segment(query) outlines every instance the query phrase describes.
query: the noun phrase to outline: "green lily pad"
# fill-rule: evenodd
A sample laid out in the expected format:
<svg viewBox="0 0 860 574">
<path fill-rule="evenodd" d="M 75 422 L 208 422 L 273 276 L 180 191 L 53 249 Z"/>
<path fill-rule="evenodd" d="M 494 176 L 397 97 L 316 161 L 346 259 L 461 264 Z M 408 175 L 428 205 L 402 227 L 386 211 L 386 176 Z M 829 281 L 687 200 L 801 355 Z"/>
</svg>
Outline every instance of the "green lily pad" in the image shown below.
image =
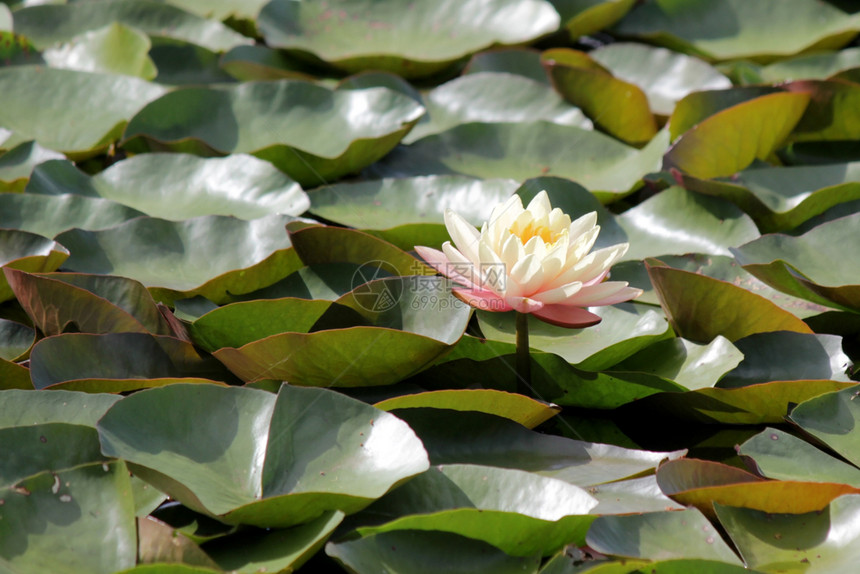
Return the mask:
<svg viewBox="0 0 860 574">
<path fill-rule="evenodd" d="M 63 159 L 62 155 L 39 146 L 34 140 L 19 145 L 0 156 L 0 192 L 18 192 L 23 191 L 34 167 L 43 162 L 55 159 Z"/>
<path fill-rule="evenodd" d="M 67 245 L 73 254 L 63 266 L 68 270 L 87 273 L 120 275 L 139 281 L 149 288 L 155 299 L 170 304 L 174 299 L 201 295 L 217 303 L 229 301 L 231 294 L 246 293 L 269 285 L 301 267 L 284 230 L 285 224 L 295 218 L 279 215 L 247 221 L 223 216 L 205 216 L 178 222 L 146 217 L 141 217 L 102 231 L 71 230 L 58 236 L 58 240 Z"/>
<path fill-rule="evenodd" d="M 857 395 L 857 387 L 853 386 L 839 391 L 820 395 L 797 406 L 789 416 L 789 420 L 814 437 L 856 466 L 860 463 L 855 446 L 858 439 L 857 433 L 853 432 L 858 418 L 858 409 L 855 399 Z"/>
<path fill-rule="evenodd" d="M 672 335 L 661 313 L 647 307 L 630 303 L 611 306 L 592 308 L 592 312 L 602 317 L 603 321 L 598 325 L 584 329 L 568 329 L 551 325 L 534 318 L 529 317 L 529 341 L 531 348 L 558 355 L 581 369 L 598 371 L 610 367 L 655 342 Z M 481 330 L 488 339 L 510 343 L 515 343 L 515 318 L 513 313 L 495 313 L 478 310 L 477 314 Z"/>
<path fill-rule="evenodd" d="M 775 62 L 761 68 L 759 72 L 763 82 L 772 83 L 800 80 L 824 80 L 842 71 L 860 66 L 860 48 L 849 48 L 837 51 L 824 51 L 801 55 L 796 57 Z"/>
<path fill-rule="evenodd" d="M 744 360 L 744 355 L 741 350 L 722 336 L 718 336 L 708 344 L 700 345 L 679 337 L 659 341 L 613 367 L 613 371 L 629 371 L 651 373 L 671 380 L 691 390 L 712 387 L 726 374 Z"/>
<path fill-rule="evenodd" d="M 0 395 L 2 408 L 0 408 L 0 428 L 3 428 L 50 423 L 64 423 L 94 427 L 101 417 L 120 397 L 116 395 L 106 394 L 92 394 L 60 390 L 45 393 L 41 393 L 30 390 L 1 390 Z"/>
<path fill-rule="evenodd" d="M 356 530 L 362 536 L 405 530 L 427 530 L 453 533 L 489 543 L 512 556 L 549 555 L 568 543 L 581 542 L 594 517 L 587 514 L 598 502 L 584 490 L 560 480 L 522 471 L 467 464 L 451 464 L 431 468 L 388 495 L 369 509 L 381 517 L 392 517 L 391 521 L 378 526 L 361 527 Z"/>
<path fill-rule="evenodd" d="M 444 7 L 430 0 L 421 0 L 408 5 L 392 0 L 359 6 L 346 0 L 337 0 L 324 4 L 308 4 L 292 0 L 274 0 L 261 9 L 257 22 L 268 45 L 313 57 L 348 73 L 354 73 L 369 68 L 393 72 L 408 78 L 427 76 L 445 69 L 470 54 L 495 45 L 517 45 L 527 43 L 556 30 L 559 25 L 559 15 L 548 2 L 540 0 L 492 0 L 488 2 L 466 1 Z"/>
<path fill-rule="evenodd" d="M 679 335 L 694 342 L 707 343 L 721 335 L 732 341 L 756 333 L 776 331 L 793 331 L 799 333 L 812 333 L 811 329 L 800 319 L 761 296 L 729 283 L 684 270 L 670 268 L 657 260 L 649 260 L 646 265 L 651 280 L 654 285 L 662 307 L 674 330 Z M 710 302 L 706 307 L 699 304 L 704 300 Z"/>
<path fill-rule="evenodd" d="M 811 97 L 810 102 L 803 116 L 794 129 L 791 135 L 792 141 L 800 142 L 807 141 L 836 141 L 856 139 L 860 138 L 860 114 L 856 111 L 860 103 L 860 85 L 840 79 L 796 81 L 785 86 L 791 93 L 807 94 Z"/>
<path fill-rule="evenodd" d="M 684 510 L 684 506 L 679 504 L 663 494 L 658 485 L 654 474 L 637 478 L 629 479 L 593 486 L 588 489 L 589 493 L 599 501 L 598 505 L 592 512 L 599 515 L 611 515 L 652 512 L 660 512 L 672 510 Z"/>
<path fill-rule="evenodd" d="M 661 116 L 671 116 L 677 102 L 692 92 L 723 89 L 732 87 L 731 81 L 707 63 L 699 59 L 662 48 L 642 44 L 617 42 L 604 46 L 589 52 L 590 58 L 605 68 L 617 78 L 641 88 L 647 97 L 651 111 Z"/>
<path fill-rule="evenodd" d="M 695 177 L 706 178 L 729 176 L 749 166 L 756 159 L 764 160 L 780 147 L 801 119 L 810 100 L 808 94 L 783 92 L 761 96 L 717 112 L 685 132 L 667 153 L 664 160 L 664 169 L 676 168 Z M 718 140 L 724 144 L 717 149 L 711 144 Z"/>
<path fill-rule="evenodd" d="M 386 177 L 402 177 L 441 174 L 460 174 L 483 178 L 510 178 L 520 181 L 548 174 L 571 179 L 591 190 L 602 201 L 607 203 L 626 195 L 639 186 L 642 176 L 659 169 L 661 160 L 668 144 L 668 134 L 662 131 L 640 151 L 600 133 L 575 127 L 538 121 L 531 123 L 466 124 L 422 139 L 409 146 L 398 148 L 371 168 L 371 173 Z"/>
<path fill-rule="evenodd" d="M 511 420 L 483 412 L 465 412 L 436 408 L 409 408 L 396 410 L 397 416 L 408 423 L 422 441 L 428 453 L 432 464 L 445 465 L 470 463 L 502 468 L 512 468 L 560 480 L 584 488 L 619 481 L 653 471 L 662 460 L 678 458 L 686 451 L 658 452 L 629 449 L 612 445 L 595 443 L 544 434 L 530 430 Z"/>
<path fill-rule="evenodd" d="M 402 141 L 408 144 L 426 136 L 439 133 L 458 125 L 476 122 L 532 122 L 538 120 L 590 129 L 593 123 L 585 117 L 580 109 L 565 102 L 559 94 L 550 87 L 522 76 L 505 73 L 485 72 L 464 75 L 439 86 L 427 93 L 423 101 L 428 113 Z M 650 139 L 656 130 L 645 139 Z"/>
<path fill-rule="evenodd" d="M 781 430 L 773 428 L 767 428 L 739 446 L 738 454 L 753 462 L 758 473 L 772 479 L 823 482 L 838 482 L 860 488 L 860 469 L 826 453 L 807 442 Z"/>
<path fill-rule="evenodd" d="M 663 512 L 653 512 L 637 515 L 615 516 L 599 516 L 592 524 L 587 537 L 588 546 L 603 554 L 627 558 L 656 560 L 685 559 L 711 560 L 740 565 L 740 560 L 705 517 L 697 509 L 686 509 L 681 511 Z"/>
<path fill-rule="evenodd" d="M 784 89 L 774 86 L 755 85 L 751 86 L 741 86 L 732 88 L 692 92 L 677 102 L 669 121 L 669 129 L 672 141 L 676 140 L 679 136 L 695 127 L 699 123 L 718 113 L 753 100 L 762 96 L 785 93 Z"/>
<path fill-rule="evenodd" d="M 205 18 L 221 21 L 226 20 L 231 17 L 242 19 L 252 20 L 256 18 L 261 8 L 266 4 L 266 0 L 212 0 L 203 4 L 200 3 L 195 0 L 169 0 L 169 3 Z"/>
<path fill-rule="evenodd" d="M 291 571 L 299 568 L 312 556 L 321 549 L 334 530 L 343 521 L 344 513 L 340 511 L 330 511 L 307 523 L 287 529 L 270 530 L 264 533 L 253 531 L 215 540 L 204 548 L 223 570 L 245 574 L 271 571 L 276 572 Z"/>
<path fill-rule="evenodd" d="M 289 57 L 284 52 L 261 45 L 241 45 L 232 49 L 221 57 L 219 64 L 221 68 L 231 76 L 241 81 L 273 80 L 286 79 L 299 79 L 310 80 L 313 76 L 309 75 L 307 68 Z"/>
<path fill-rule="evenodd" d="M 74 381 L 94 380 L 127 381 L 131 388 L 143 388 L 159 384 L 158 379 L 170 379 L 199 376 L 207 373 L 217 377 L 220 365 L 209 357 L 202 357 L 190 343 L 175 338 L 135 332 L 101 334 L 69 333 L 41 339 L 31 350 L 31 377 L 37 389 Z M 98 393 L 102 389 L 92 389 Z"/>
<path fill-rule="evenodd" d="M 835 206 L 860 199 L 860 163 L 849 163 L 814 166 L 764 167 L 747 169 L 735 175 L 729 180 L 705 180 L 684 176 L 684 185 L 687 189 L 708 195 L 721 197 L 733 202 L 753 218 L 761 231 L 767 233 L 791 230 Z"/>
<path fill-rule="evenodd" d="M 860 509 L 860 496 L 850 495 L 838 498 L 821 512 L 811 512 L 803 514 L 778 514 L 720 505 L 716 506 L 717 516 L 746 563 L 750 566 L 764 572 L 777 572 L 817 574 L 849 574 L 854 571 L 858 559 L 856 526 Z"/>
<path fill-rule="evenodd" d="M 108 574 L 135 565 L 136 555 L 134 509 L 128 471 L 122 461 L 87 464 L 57 472 L 45 472 L 24 480 L 12 487 L 0 489 L 0 498 L 5 502 L 0 508 L 0 557 L 9 562 L 11 572 L 67 572 L 71 574 Z"/>
<path fill-rule="evenodd" d="M 813 0 L 766 0 L 751 3 L 740 0 L 716 0 L 704 5 L 694 3 L 678 5 L 662 1 L 652 1 L 640 5 L 625 18 L 615 30 L 619 34 L 647 39 L 676 50 L 720 60 L 739 58 L 767 61 L 809 50 L 838 48 L 852 39 L 860 26 L 854 18 L 831 5 L 823 5 Z"/>
<path fill-rule="evenodd" d="M 41 53 L 45 61 L 51 67 L 82 71 L 133 76 L 148 80 L 154 79 L 157 74 L 156 66 L 148 55 L 151 45 L 149 37 L 139 30 L 115 22 L 102 28 L 92 30 L 71 38 L 66 42 L 48 47 Z"/>
<path fill-rule="evenodd" d="M 220 67 L 220 55 L 216 52 L 195 44 L 176 39 L 155 36 L 151 38 L 153 47 L 149 50 L 149 56 L 153 61 L 157 69 L 157 74 L 154 81 L 160 84 L 175 86 L 179 86 L 224 83 L 230 83 L 234 81 L 233 77 Z M 243 44 L 235 48 L 248 47 Z"/>
<path fill-rule="evenodd" d="M 453 209 L 468 221 L 478 226 L 489 218 L 492 207 L 507 200 L 517 189 L 518 185 L 515 181 L 506 179 L 475 179 L 470 177 L 451 175 L 439 175 L 398 179 L 390 178 L 372 181 L 341 183 L 321 187 L 310 192 L 311 212 L 328 220 L 357 228 L 384 229 L 418 223 L 431 223 L 444 227 L 444 213 L 447 208 Z"/>
<path fill-rule="evenodd" d="M 207 567 L 214 570 L 218 568 L 214 561 L 193 541 L 181 532 L 162 522 L 152 517 L 149 516 L 137 519 L 138 551 L 138 562 L 143 564 L 156 563 L 166 564 L 175 563 L 193 566 Z"/>
<path fill-rule="evenodd" d="M 44 60 L 39 52 L 29 39 L 23 35 L 15 34 L 12 30 L 11 14 L 5 4 L 0 10 L 0 60 L 6 66 L 17 65 L 40 64 L 44 64 Z M 8 25 L 4 25 L 4 17 L 8 17 Z"/>
<path fill-rule="evenodd" d="M 5 319 L 0 319 L 0 359 L 8 361 L 13 361 L 24 355 L 32 345 L 35 340 L 36 334 L 35 330 L 31 327 L 18 322 Z"/>
<path fill-rule="evenodd" d="M 82 196 L 107 199 L 130 207 L 147 215 L 175 221 L 208 215 L 224 215 L 249 220 L 276 213 L 296 216 L 302 214 L 310 206 L 307 196 L 295 182 L 267 162 L 242 154 L 234 154 L 227 157 L 206 159 L 179 153 L 153 153 L 139 155 L 116 163 L 93 177 L 78 172 L 70 163 L 56 162 L 43 166 L 27 188 L 27 193 L 38 194 L 74 193 Z"/>
<path fill-rule="evenodd" d="M 62 245 L 55 241 L 39 235 L 13 229 L 0 229 L 0 267 L 16 269 L 31 272 L 48 272 L 55 271 L 69 256 L 69 251 Z M 4 275 L 0 279 L 0 302 L 14 298 L 14 294 L 9 285 Z"/>
<path fill-rule="evenodd" d="M 442 571 L 452 574 L 517 574 L 536 571 L 541 556 L 521 557 L 510 556 L 488 543 L 452 533 L 417 530 L 401 530 L 366 535 L 356 539 L 328 543 L 325 552 L 350 571 L 359 572 L 378 572 L 383 570 L 392 574 L 430 574 Z M 439 553 L 440 548 L 444 548 L 445 552 Z"/>
<path fill-rule="evenodd" d="M 37 140 L 43 147 L 61 152 L 74 159 L 89 157 L 107 149 L 111 143 L 119 139 L 126 122 L 144 105 L 165 93 L 165 88 L 130 76 L 94 73 L 33 66 L 18 66 L 0 69 L 0 90 L 4 95 L 4 104 L 0 112 L 0 124 L 13 131 L 20 137 Z"/>
<path fill-rule="evenodd" d="M 183 502 L 192 509 L 217 516 L 222 521 L 268 527 L 285 527 L 310 521 L 331 510 L 355 512 L 407 478 L 428 468 L 426 454 L 409 427 L 391 415 L 330 390 L 283 386 L 278 396 L 254 389 L 193 385 L 175 385 L 139 392 L 118 402 L 98 423 L 103 451 L 134 463 L 135 473 Z M 296 451 L 288 445 L 301 443 L 305 447 Z"/>
<path fill-rule="evenodd" d="M 510 419 L 528 428 L 534 428 L 559 413 L 561 409 L 557 406 L 520 395 L 489 389 L 452 389 L 404 395 L 378 402 L 374 406 L 386 411 L 419 408 L 450 409 L 460 411 L 471 411 L 482 412 Z"/>
<path fill-rule="evenodd" d="M 860 214 L 852 214 L 820 225 L 798 237 L 776 234 L 768 235 L 732 250 L 736 258 L 746 270 L 774 288 L 792 295 L 824 305 L 856 312 L 860 311 L 860 276 L 857 271 L 860 267 L 860 249 L 851 238 L 860 220 Z"/>
<path fill-rule="evenodd" d="M 35 325 L 47 336 L 57 335 L 69 330 L 86 333 L 131 332 L 147 332 L 159 335 L 172 335 L 171 329 L 149 293 L 140 283 L 124 277 L 67 273 L 31 274 L 7 268 L 5 274 L 19 302 Z"/>
<path fill-rule="evenodd" d="M 455 297 L 445 288 L 443 279 L 432 277 L 396 278 L 377 280 L 360 286 L 337 301 L 316 323 L 314 332 L 284 332 L 248 343 L 238 348 L 226 347 L 214 351 L 213 355 L 240 378 L 249 382 L 265 379 L 287 380 L 295 384 L 309 386 L 372 386 L 393 384 L 426 368 L 462 336 L 470 315 L 470 308 Z M 416 279 L 421 279 L 428 290 L 419 292 L 414 285 Z M 322 364 L 318 358 L 325 355 L 326 361 Z"/>
<path fill-rule="evenodd" d="M 616 77 L 584 53 L 568 49 L 553 49 L 542 54 L 542 60 L 552 80 L 553 86 L 569 101 L 583 110 L 594 122 L 596 126 L 610 135 L 633 145 L 641 145 L 651 140 L 657 132 L 658 126 L 650 110 L 646 95 L 639 87 Z"/>
<path fill-rule="evenodd" d="M 221 23 L 196 16 L 167 3 L 144 0 L 107 0 L 98 4 L 82 3 L 38 5 L 25 7 L 16 11 L 14 16 L 15 30 L 31 39 L 40 49 L 57 42 L 66 42 L 86 32 L 96 30 L 117 22 L 127 27 L 133 27 L 151 36 L 165 36 L 196 43 L 216 51 L 225 51 L 239 44 L 251 43 L 248 39 L 233 31 Z"/>
<path fill-rule="evenodd" d="M 357 171 L 381 158 L 399 142 L 424 112 L 423 108 L 411 98 L 386 88 L 372 88 L 361 90 L 331 89 L 298 80 L 282 80 L 270 82 L 249 82 L 218 88 L 186 88 L 171 92 L 145 106 L 129 123 L 124 134 L 124 146 L 134 152 L 166 150 L 191 152 L 203 155 L 221 155 L 231 153 L 249 153 L 272 163 L 305 187 L 313 187 Z M 357 116 L 349 111 L 361 109 Z"/>
<path fill-rule="evenodd" d="M 703 197 L 676 186 L 672 186 L 618 216 L 615 221 L 625 234 L 624 240 L 631 246 L 621 260 L 637 260 L 670 254 L 701 253 L 716 255 L 731 255 L 730 248 L 759 238 L 759 232 L 751 219 L 735 206 L 723 201 L 702 201 Z"/>
<path fill-rule="evenodd" d="M 92 198 L 69 194 L 47 196 L 33 193 L 1 193 L 0 198 L 0 226 L 28 232 L 46 237 L 52 237 L 69 230 L 78 228 L 90 231 L 106 229 L 146 214 L 115 202 L 99 198 Z"/>
<path fill-rule="evenodd" d="M 547 85 L 551 84 L 541 63 L 540 53 L 536 50 L 527 48 L 498 48 L 474 54 L 470 59 L 463 71 L 463 75 L 490 72 L 516 74 Z"/>
<path fill-rule="evenodd" d="M 627 14 L 635 4 L 635 0 L 551 0 L 553 4 L 561 15 L 564 27 L 569 31 L 571 38 L 575 39 L 586 35 L 590 35 L 613 26 Z"/>
<path fill-rule="evenodd" d="M 769 481 L 734 467 L 715 462 L 691 459 L 679 459 L 662 464 L 657 472 L 657 480 L 664 493 L 682 504 L 695 506 L 707 516 L 714 518 L 716 505 L 723 505 L 754 509 L 772 513 L 788 513 L 799 514 L 824 509 L 834 499 L 845 494 L 856 494 L 860 490 L 846 485 L 829 482 Z"/>
<path fill-rule="evenodd" d="M 828 380 L 850 382 L 847 372 L 852 360 L 842 351 L 842 338 L 838 336 L 806 334 L 785 331 L 753 334 L 735 341 L 735 346 L 743 355 L 743 359 L 737 367 L 725 375 L 716 386 L 723 388 L 735 388 L 764 382 L 796 380 Z"/>
</svg>

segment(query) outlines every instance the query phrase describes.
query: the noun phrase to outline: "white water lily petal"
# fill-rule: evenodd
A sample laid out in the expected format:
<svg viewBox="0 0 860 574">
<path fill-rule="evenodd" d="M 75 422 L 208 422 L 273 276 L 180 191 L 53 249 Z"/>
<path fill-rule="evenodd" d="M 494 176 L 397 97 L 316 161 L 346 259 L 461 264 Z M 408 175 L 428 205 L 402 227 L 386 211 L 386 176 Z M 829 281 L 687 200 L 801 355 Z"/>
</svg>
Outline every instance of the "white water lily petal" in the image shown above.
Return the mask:
<svg viewBox="0 0 860 574">
<path fill-rule="evenodd" d="M 570 261 L 578 261 L 584 257 L 592 248 L 598 236 L 600 230 L 600 226 L 594 226 L 578 235 L 570 234 L 570 245 L 567 256 Z"/>
<path fill-rule="evenodd" d="M 583 288 L 570 299 L 569 303 L 581 307 L 592 306 L 597 302 L 611 297 L 623 291 L 628 288 L 628 282 L 608 281 L 592 286 Z"/>
<path fill-rule="evenodd" d="M 531 200 L 526 208 L 526 211 L 531 212 L 533 219 L 539 219 L 548 215 L 552 209 L 551 206 L 548 195 L 545 191 L 541 191 Z"/>
<path fill-rule="evenodd" d="M 478 256 L 478 245 L 481 235 L 475 228 L 464 219 L 453 211 L 449 209 L 445 211 L 444 218 L 447 229 L 455 245 L 461 253 L 474 263 L 478 264 L 480 260 Z"/>
<path fill-rule="evenodd" d="M 568 283 L 568 284 L 533 295 L 534 299 L 547 304 L 551 304 L 562 303 L 574 296 L 582 290 L 583 286 L 581 282 Z"/>
</svg>

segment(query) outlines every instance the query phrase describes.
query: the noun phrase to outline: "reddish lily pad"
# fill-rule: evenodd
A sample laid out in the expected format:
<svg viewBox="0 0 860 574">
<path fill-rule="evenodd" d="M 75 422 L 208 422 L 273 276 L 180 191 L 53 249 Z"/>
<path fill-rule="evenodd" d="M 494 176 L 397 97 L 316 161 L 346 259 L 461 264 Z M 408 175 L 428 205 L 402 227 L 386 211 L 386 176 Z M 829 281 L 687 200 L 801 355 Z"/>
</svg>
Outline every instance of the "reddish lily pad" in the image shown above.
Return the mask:
<svg viewBox="0 0 860 574">
<path fill-rule="evenodd" d="M 0 229 L 0 267 L 38 273 L 55 271 L 69 256 L 69 251 L 60 243 L 32 233 L 10 229 Z M 14 294 L 8 283 L 4 274 L 0 279 L 0 302 L 13 298 Z"/>
</svg>

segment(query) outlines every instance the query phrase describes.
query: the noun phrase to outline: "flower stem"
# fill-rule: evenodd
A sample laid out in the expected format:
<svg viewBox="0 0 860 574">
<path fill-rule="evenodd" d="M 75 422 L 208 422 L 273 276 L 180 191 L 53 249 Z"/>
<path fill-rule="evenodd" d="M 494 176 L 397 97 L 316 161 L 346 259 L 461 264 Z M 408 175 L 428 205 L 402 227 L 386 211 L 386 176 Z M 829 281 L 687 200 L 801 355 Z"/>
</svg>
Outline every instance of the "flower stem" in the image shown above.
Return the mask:
<svg viewBox="0 0 860 574">
<path fill-rule="evenodd" d="M 517 392 L 526 396 L 530 395 L 531 383 L 531 368 L 529 348 L 528 319 L 528 314 L 524 313 L 516 312 L 516 360 L 517 382 Z"/>
</svg>

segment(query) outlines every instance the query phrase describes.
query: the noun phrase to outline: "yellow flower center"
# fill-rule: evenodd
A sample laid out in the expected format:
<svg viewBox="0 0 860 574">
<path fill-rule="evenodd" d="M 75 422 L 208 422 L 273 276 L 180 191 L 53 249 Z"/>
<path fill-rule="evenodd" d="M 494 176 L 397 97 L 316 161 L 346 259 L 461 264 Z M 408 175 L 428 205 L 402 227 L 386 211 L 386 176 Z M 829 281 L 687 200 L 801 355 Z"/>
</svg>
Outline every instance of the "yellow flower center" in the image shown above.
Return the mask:
<svg viewBox="0 0 860 574">
<path fill-rule="evenodd" d="M 542 221 L 537 221 L 532 219 L 523 225 L 516 220 L 509 231 L 519 238 L 524 246 L 528 241 L 534 237 L 538 237 L 549 247 L 559 240 L 563 234 L 566 228 L 553 231 L 547 221 L 544 217 Z"/>
</svg>

